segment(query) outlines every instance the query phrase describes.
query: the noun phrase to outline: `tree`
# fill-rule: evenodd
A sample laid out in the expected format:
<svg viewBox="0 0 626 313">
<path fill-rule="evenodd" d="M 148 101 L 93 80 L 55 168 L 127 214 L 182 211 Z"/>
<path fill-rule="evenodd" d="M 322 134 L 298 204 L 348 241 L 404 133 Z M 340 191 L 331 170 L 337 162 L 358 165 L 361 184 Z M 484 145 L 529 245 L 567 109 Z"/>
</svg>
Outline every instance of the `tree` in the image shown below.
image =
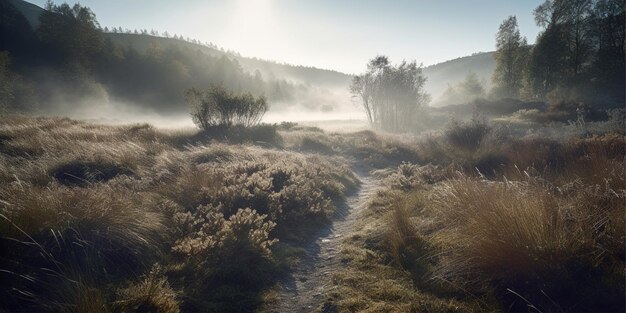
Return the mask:
<svg viewBox="0 0 626 313">
<path fill-rule="evenodd" d="M 543 99 L 548 92 L 555 88 L 563 82 L 565 77 L 565 69 L 566 59 L 565 55 L 566 45 L 562 32 L 557 25 L 547 29 L 538 36 L 536 43 L 532 50 L 529 62 L 528 73 L 528 85 L 532 92 L 534 98 Z"/>
<path fill-rule="evenodd" d="M 40 22 L 37 32 L 41 40 L 47 47 L 51 55 L 52 53 L 59 63 L 66 63 L 78 65 L 83 68 L 90 68 L 94 55 L 102 49 L 103 39 L 102 32 L 94 14 L 88 7 L 84 7 L 77 4 L 71 7 L 66 3 L 57 6 L 48 0 L 46 7 L 39 18 Z"/>
<path fill-rule="evenodd" d="M 527 56 L 527 46 L 526 39 L 520 36 L 516 18 L 515 16 L 509 16 L 500 26 L 498 33 L 496 35 L 496 47 L 497 49 L 495 54 L 496 66 L 492 79 L 495 86 L 495 94 L 501 97 L 505 97 L 509 98 L 519 96 L 523 80 L 523 72 L 526 64 Z"/>
<path fill-rule="evenodd" d="M 350 90 L 354 97 L 359 99 L 370 123 L 374 127 L 389 131 L 407 131 L 412 129 L 419 117 L 419 109 L 430 101 L 430 96 L 423 91 L 426 79 L 422 72 L 422 67 L 417 65 L 415 61 L 410 63 L 405 61 L 396 66 L 392 66 L 387 56 L 377 56 L 368 63 L 367 72 L 354 78 L 351 85 Z"/>
<path fill-rule="evenodd" d="M 567 54 L 568 76 L 571 78 L 576 79 L 581 72 L 584 65 L 588 63 L 590 57 L 592 52 L 591 32 L 590 21 L 592 10 L 592 0 L 571 0 L 561 2 L 564 7 L 564 22 L 565 39 L 568 47 Z"/>
<path fill-rule="evenodd" d="M 228 127 L 236 125 L 248 127 L 258 124 L 263 116 L 268 111 L 268 106 L 265 97 L 255 97 L 249 93 L 235 94 L 220 86 L 212 86 L 207 90 L 201 91 L 194 88 L 190 89 L 185 92 L 185 99 L 191 106 L 191 114 L 193 122 L 204 131 L 208 130 L 216 126 L 223 126 Z"/>
<path fill-rule="evenodd" d="M 590 19 L 592 40 L 595 44 L 595 53 L 592 57 L 591 75 L 596 78 L 595 83 L 598 89 L 603 90 L 603 94 L 613 98 L 616 103 L 624 104 L 625 100 L 624 87 L 626 84 L 626 78 L 624 74 L 626 71 L 626 51 L 625 47 L 626 39 L 625 10 L 623 0 L 598 0 L 593 6 Z"/>
<path fill-rule="evenodd" d="M 621 89 L 620 96 L 623 100 L 624 56 L 624 10 L 623 1 L 617 0 L 547 0 L 534 10 L 536 23 L 545 29 L 539 35 L 533 49 L 528 71 L 528 85 L 536 97 L 543 98 L 549 92 L 556 88 L 567 89 L 576 89 L 577 93 L 595 98 L 608 91 Z M 606 43 L 617 43 L 609 44 L 613 53 L 607 58 L 605 53 Z M 611 84 L 617 80 L 621 87 Z"/>
</svg>

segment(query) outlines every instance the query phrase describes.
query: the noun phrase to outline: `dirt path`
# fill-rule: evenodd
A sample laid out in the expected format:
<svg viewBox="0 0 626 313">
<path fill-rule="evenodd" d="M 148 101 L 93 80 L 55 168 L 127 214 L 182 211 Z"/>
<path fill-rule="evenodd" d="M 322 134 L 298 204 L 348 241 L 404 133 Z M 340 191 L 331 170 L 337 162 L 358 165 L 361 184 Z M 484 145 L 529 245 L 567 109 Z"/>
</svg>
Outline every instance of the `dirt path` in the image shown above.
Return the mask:
<svg viewBox="0 0 626 313">
<path fill-rule="evenodd" d="M 359 190 L 346 199 L 346 204 L 338 209 L 334 216 L 332 225 L 321 230 L 316 240 L 305 246 L 306 253 L 302 258 L 299 265 L 294 269 L 291 275 L 282 280 L 278 305 L 274 312 L 309 312 L 314 311 L 322 305 L 324 292 L 332 286 L 330 279 L 333 272 L 341 266 L 339 254 L 339 246 L 344 237 L 351 232 L 360 212 L 365 206 L 370 195 L 378 189 L 379 181 L 369 176 L 358 176 L 361 182 Z"/>
</svg>

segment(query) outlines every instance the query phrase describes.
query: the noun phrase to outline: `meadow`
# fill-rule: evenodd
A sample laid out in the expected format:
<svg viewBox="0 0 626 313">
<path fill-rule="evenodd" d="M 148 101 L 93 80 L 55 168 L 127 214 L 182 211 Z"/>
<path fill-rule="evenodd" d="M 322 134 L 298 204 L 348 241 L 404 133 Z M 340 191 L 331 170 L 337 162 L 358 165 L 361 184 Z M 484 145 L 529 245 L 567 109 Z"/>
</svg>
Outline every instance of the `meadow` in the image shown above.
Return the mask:
<svg viewBox="0 0 626 313">
<path fill-rule="evenodd" d="M 341 312 L 617 312 L 624 311 L 624 253 L 626 196 L 625 140 L 622 121 L 579 124 L 552 124 L 527 128 L 475 118 L 467 121 L 452 121 L 445 129 L 416 139 L 412 146 L 418 157 L 418 163 L 407 162 L 372 173 L 385 185 L 370 200 L 367 209 L 362 212 L 357 231 L 344 241 L 342 251 L 345 268 L 333 275 L 334 290 L 326 294 L 326 308 Z"/>
<path fill-rule="evenodd" d="M 5 116 L 0 124 L 0 210 L 2 297 L 3 308 L 12 311 L 105 312 L 255 311 L 274 312 L 280 301 L 281 278 L 298 267 L 308 242 L 316 240 L 320 229 L 331 227 L 334 214 L 361 185 L 355 172 L 378 181 L 381 187 L 364 199 L 368 203 L 338 246 L 341 267 L 331 268 L 330 287 L 325 288 L 319 311 L 336 312 L 616 311 L 623 310 L 624 281 L 625 139 L 619 120 L 545 127 L 522 130 L 478 118 L 450 122 L 444 129 L 410 137 L 370 131 L 328 132 L 316 127 L 288 123 L 208 130 L 162 130 L 147 124 L 111 126 L 58 118 Z"/>
</svg>

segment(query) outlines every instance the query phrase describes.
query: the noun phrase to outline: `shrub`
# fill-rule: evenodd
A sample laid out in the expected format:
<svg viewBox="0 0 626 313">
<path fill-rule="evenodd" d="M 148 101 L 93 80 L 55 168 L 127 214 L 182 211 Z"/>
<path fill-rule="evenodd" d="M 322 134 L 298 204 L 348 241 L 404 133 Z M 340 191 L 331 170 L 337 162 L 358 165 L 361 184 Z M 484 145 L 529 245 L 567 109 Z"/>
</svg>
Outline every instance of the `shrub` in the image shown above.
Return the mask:
<svg viewBox="0 0 626 313">
<path fill-rule="evenodd" d="M 258 125 L 247 127 L 241 125 L 227 126 L 223 125 L 211 126 L 197 133 L 177 134 L 171 138 L 174 145 L 180 148 L 184 148 L 193 145 L 202 145 L 214 140 L 227 143 L 236 144 L 253 144 L 265 147 L 280 147 L 282 143 L 282 137 L 277 133 L 277 125 L 267 124 Z"/>
<path fill-rule="evenodd" d="M 170 313 L 176 313 L 180 312 L 179 304 L 177 300 L 178 294 L 171 288 L 167 278 L 163 275 L 162 268 L 157 263 L 146 276 L 145 274 L 140 281 L 132 284 L 126 288 L 118 290 L 117 300 L 113 304 L 115 311 L 122 312 L 147 312 Z"/>
<path fill-rule="evenodd" d="M 202 92 L 194 88 L 190 89 L 185 92 L 185 99 L 192 106 L 191 116 L 195 124 L 203 130 L 207 130 L 214 126 L 227 126 L 240 125 L 246 127 L 253 126 L 260 122 L 261 118 L 266 112 L 268 108 L 265 97 L 260 97 L 256 98 L 249 93 L 241 94 L 234 94 L 220 86 L 214 86 Z"/>
<path fill-rule="evenodd" d="M 450 144 L 455 147 L 470 151 L 476 150 L 487 134 L 491 131 L 491 127 L 487 123 L 486 119 L 475 116 L 468 122 L 460 122 L 456 120 L 452 120 L 445 130 L 445 137 Z"/>
</svg>

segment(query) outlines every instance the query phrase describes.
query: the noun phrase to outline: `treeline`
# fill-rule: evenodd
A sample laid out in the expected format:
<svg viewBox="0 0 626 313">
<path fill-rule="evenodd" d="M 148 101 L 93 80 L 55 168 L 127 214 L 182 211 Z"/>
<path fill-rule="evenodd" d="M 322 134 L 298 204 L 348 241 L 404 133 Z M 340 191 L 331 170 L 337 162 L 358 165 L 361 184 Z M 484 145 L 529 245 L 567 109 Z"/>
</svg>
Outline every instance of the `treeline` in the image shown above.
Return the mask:
<svg viewBox="0 0 626 313">
<path fill-rule="evenodd" d="M 204 88 L 210 85 L 220 85 L 234 92 L 249 92 L 258 96 L 265 95 L 269 101 L 283 102 L 290 100 L 294 93 L 307 87 L 274 78 L 265 78 L 260 72 L 250 73 L 244 70 L 237 60 L 229 58 L 225 55 L 218 56 L 208 54 L 198 47 L 174 45 L 162 46 L 155 42 L 148 50 L 140 51 L 131 46 L 120 46 L 105 36 L 93 12 L 88 8 L 78 4 L 74 5 L 48 3 L 41 15 L 36 29 L 32 29 L 22 14 L 7 2 L 2 2 L 0 27 L 2 32 L 0 51 L 4 51 L 0 64 L 0 75 L 16 79 L 3 79 L 0 86 L 0 92 L 11 96 L 3 97 L 4 107 L 14 111 L 32 111 L 35 103 L 48 104 L 57 101 L 71 102 L 95 96 L 122 102 L 128 102 L 162 112 L 185 111 L 183 91 L 192 87 Z"/>
<path fill-rule="evenodd" d="M 624 106 L 625 68 L 625 23 L 624 4 L 622 0 L 547 0 L 534 10 L 535 21 L 542 29 L 534 45 L 528 45 L 525 38 L 520 35 L 515 15 L 510 17 L 502 23 L 496 36 L 496 67 L 493 77 L 494 95 L 505 98 L 517 98 L 533 100 L 547 100 L 552 103 L 561 102 L 582 102 L 599 105 Z"/>
</svg>

